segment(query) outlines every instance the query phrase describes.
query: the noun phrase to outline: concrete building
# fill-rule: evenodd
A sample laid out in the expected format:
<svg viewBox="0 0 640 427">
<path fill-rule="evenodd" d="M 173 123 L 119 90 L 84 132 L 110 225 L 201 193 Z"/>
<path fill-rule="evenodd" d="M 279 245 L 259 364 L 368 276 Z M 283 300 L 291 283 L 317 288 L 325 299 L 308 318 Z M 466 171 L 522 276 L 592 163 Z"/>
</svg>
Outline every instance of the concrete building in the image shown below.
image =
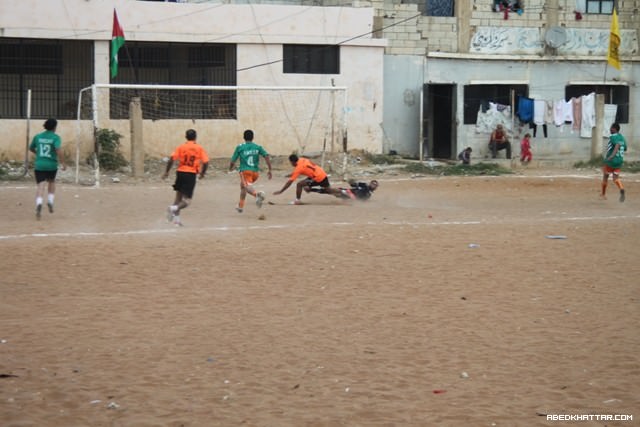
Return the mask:
<svg viewBox="0 0 640 427">
<path fill-rule="evenodd" d="M 82 159 L 93 150 L 93 127 L 112 129 L 123 136 L 122 149 L 128 158 L 131 133 L 128 109 L 133 98 L 139 98 L 142 106 L 144 148 L 147 155 L 159 157 L 169 154 L 175 145 L 183 141 L 185 129 L 196 128 L 200 140 L 213 157 L 229 157 L 246 128 L 254 129 L 257 142 L 261 142 L 275 155 L 316 153 L 322 150 L 341 151 L 344 147 L 378 153 L 382 150 L 383 60 L 386 40 L 372 37 L 373 8 L 327 7 L 288 5 L 154 2 L 126 0 L 25 0 L 20 2 L 0 2 L 0 130 L 3 136 L 0 142 L 0 157 L 21 160 L 29 137 L 42 130 L 42 122 L 48 117 L 59 118 L 58 131 L 70 150 L 77 140 Z M 125 90 L 123 99 L 114 90 L 105 95 L 105 89 L 87 90 L 79 97 L 80 89 L 104 83 L 199 86 L 201 90 L 177 92 L 166 89 L 142 90 L 137 87 Z M 119 53 L 119 69 L 115 78 L 110 75 L 109 62 L 114 8 L 125 33 L 126 43 Z M 272 87 L 271 91 L 243 90 L 208 90 L 209 86 Z M 345 87 L 346 91 L 317 91 L 316 87 Z M 30 118 L 27 122 L 27 92 L 31 90 Z M 301 90 L 278 89 L 308 87 L 310 95 Z M 83 120 L 77 122 L 78 111 Z"/>
<path fill-rule="evenodd" d="M 402 2 L 384 0 L 371 2 L 376 9 L 377 27 L 382 29 L 381 36 L 389 40 L 385 58 L 385 146 L 407 155 L 452 159 L 466 146 L 472 146 L 474 157 L 485 158 L 488 154 L 487 142 L 489 138 L 486 117 L 478 112 L 486 101 L 513 107 L 514 118 L 508 120 L 515 146 L 526 131 L 533 134 L 534 129 L 515 116 L 519 94 L 531 99 L 548 101 L 565 100 L 593 93 L 604 94 L 604 103 L 617 105 L 617 117 L 630 146 L 629 157 L 640 158 L 640 88 L 638 84 L 640 77 L 638 41 L 640 30 L 640 3 L 636 0 L 618 0 L 617 5 L 621 40 L 620 55 L 622 66 L 619 70 L 606 65 L 613 0 L 534 0 L 505 2 L 489 0 L 422 0 Z M 545 129 L 539 125 L 532 141 L 534 158 L 571 161 L 588 159 L 591 154 L 591 138 L 568 124 L 557 125 L 548 123 Z M 603 131 L 606 135 L 610 123 L 605 122 Z M 513 6 L 500 10 L 501 3 Z"/>
</svg>

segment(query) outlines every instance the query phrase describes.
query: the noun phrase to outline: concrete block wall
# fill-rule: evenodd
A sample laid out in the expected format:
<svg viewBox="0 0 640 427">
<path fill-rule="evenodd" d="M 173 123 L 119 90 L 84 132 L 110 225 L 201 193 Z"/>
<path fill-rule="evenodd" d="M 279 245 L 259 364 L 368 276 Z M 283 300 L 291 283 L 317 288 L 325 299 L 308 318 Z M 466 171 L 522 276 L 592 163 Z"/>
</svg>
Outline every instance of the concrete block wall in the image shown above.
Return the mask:
<svg viewBox="0 0 640 427">
<path fill-rule="evenodd" d="M 522 15 L 510 11 L 505 21 L 503 12 L 495 12 L 493 8 L 493 0 L 467 0 L 468 4 L 461 7 L 470 7 L 471 11 L 468 17 L 434 17 L 421 15 L 417 4 L 403 4 L 396 0 L 362 0 L 356 4 L 375 8 L 375 16 L 383 21 L 377 25 L 385 27 L 380 36 L 389 40 L 385 54 L 400 54 L 423 55 L 428 52 L 450 52 L 461 53 L 458 38 L 458 31 L 470 40 L 478 27 L 543 28 L 554 24 L 568 28 L 609 29 L 611 19 L 610 15 L 589 14 L 581 13 L 581 19 L 577 19 L 574 0 L 557 0 L 557 6 L 553 0 L 526 0 Z M 640 0 L 618 0 L 619 21 L 621 29 L 635 29 L 640 34 Z M 413 16 L 417 17 L 397 25 L 393 24 Z"/>
<path fill-rule="evenodd" d="M 422 38 L 428 40 L 428 51 L 433 52 L 457 52 L 457 20 L 453 17 L 437 17 L 423 16 L 420 21 L 418 26 L 418 30 Z"/>
<path fill-rule="evenodd" d="M 424 4 L 430 0 L 412 0 L 416 3 L 404 3 L 400 0 L 280 0 L 284 4 L 299 4 L 319 6 L 371 7 L 376 11 L 372 30 L 385 29 L 373 35 L 378 38 L 385 38 L 390 41 L 384 53 L 394 54 L 424 55 L 428 52 L 440 52 L 467 53 L 465 47 L 469 44 L 460 41 L 460 37 L 471 40 L 477 27 L 544 28 L 553 24 L 568 28 L 595 29 L 609 29 L 611 16 L 581 13 L 581 19 L 577 19 L 576 8 L 576 0 L 523 0 L 524 12 L 520 15 L 511 11 L 505 21 L 503 13 L 494 11 L 493 0 L 454 0 L 461 3 L 458 9 L 463 10 L 462 16 L 446 17 L 423 16 L 420 11 L 425 9 Z M 640 0 L 617 0 L 620 29 L 636 30 L 640 39 Z M 399 22 L 415 16 L 415 19 Z"/>
<path fill-rule="evenodd" d="M 524 8 L 524 12 L 520 15 L 514 12 L 508 12 L 508 19 L 505 20 L 503 12 L 496 12 L 493 7 L 493 0 L 473 0 L 472 11 L 469 24 L 472 26 L 493 26 L 502 27 L 506 26 L 513 27 L 539 27 L 546 22 L 546 13 L 548 9 L 545 5 L 545 0 L 526 0 Z"/>
<path fill-rule="evenodd" d="M 422 56 L 426 55 L 429 43 L 429 39 L 425 38 L 421 33 L 418 28 L 420 22 L 423 17 L 418 9 L 418 5 L 414 4 L 400 4 L 392 0 L 378 1 L 372 1 L 372 6 L 376 8 L 376 15 L 382 18 L 382 25 L 384 29 L 382 32 L 382 37 L 388 39 L 388 45 L 385 51 L 386 54 L 395 55 L 415 55 Z"/>
</svg>

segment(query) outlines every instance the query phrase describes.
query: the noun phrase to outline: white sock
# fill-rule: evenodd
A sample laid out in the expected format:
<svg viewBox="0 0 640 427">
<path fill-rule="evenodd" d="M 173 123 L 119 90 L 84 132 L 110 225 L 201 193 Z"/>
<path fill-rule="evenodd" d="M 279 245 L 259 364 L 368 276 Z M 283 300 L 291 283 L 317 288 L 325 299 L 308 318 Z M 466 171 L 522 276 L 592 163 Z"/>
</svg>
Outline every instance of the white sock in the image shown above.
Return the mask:
<svg viewBox="0 0 640 427">
<path fill-rule="evenodd" d="M 53 204 L 54 202 L 54 195 L 53 193 L 49 193 L 48 196 L 48 202 L 49 204 Z"/>
<path fill-rule="evenodd" d="M 178 209 L 177 205 L 171 205 L 170 208 L 171 211 L 175 213 Z"/>
<path fill-rule="evenodd" d="M 42 205 L 43 199 L 42 197 L 36 197 L 36 205 Z"/>
</svg>

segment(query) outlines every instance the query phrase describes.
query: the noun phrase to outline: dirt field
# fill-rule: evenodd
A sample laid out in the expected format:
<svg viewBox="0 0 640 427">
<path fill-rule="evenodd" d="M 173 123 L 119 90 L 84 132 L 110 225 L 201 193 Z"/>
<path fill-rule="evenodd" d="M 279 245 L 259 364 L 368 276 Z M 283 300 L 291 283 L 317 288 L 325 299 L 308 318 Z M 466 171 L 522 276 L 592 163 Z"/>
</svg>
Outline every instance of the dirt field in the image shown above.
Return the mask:
<svg viewBox="0 0 640 427">
<path fill-rule="evenodd" d="M 609 185 L 609 200 L 599 200 L 599 172 L 528 170 L 508 177 L 417 177 L 382 174 L 380 188 L 369 202 L 345 202 L 322 194 L 303 195 L 304 206 L 291 206 L 293 187 L 260 210 L 250 200 L 243 215 L 234 211 L 238 195 L 237 176 L 218 173 L 198 183 L 193 205 L 182 213 L 184 228 L 167 224 L 163 213 L 173 196 L 169 181 L 104 183 L 101 189 L 62 183 L 58 188 L 55 213 L 36 221 L 33 212 L 34 182 L 0 183 L 3 210 L 0 225 L 0 424 L 4 426 L 472 426 L 640 426 L 640 272 L 640 175 L 626 175 L 627 201 L 619 204 L 615 187 Z M 632 415 L 633 420 L 550 421 L 546 415 Z M 271 182 L 263 176 L 258 186 L 269 194 L 283 186 L 286 171 L 279 171 Z"/>
</svg>

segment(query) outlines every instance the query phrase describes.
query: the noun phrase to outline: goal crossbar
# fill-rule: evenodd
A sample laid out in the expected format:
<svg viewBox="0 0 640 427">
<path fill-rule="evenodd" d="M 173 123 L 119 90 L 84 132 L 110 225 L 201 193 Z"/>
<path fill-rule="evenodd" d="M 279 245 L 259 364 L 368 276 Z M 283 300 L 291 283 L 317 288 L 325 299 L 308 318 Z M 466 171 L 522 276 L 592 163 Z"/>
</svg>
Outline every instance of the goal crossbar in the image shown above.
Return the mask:
<svg viewBox="0 0 640 427">
<path fill-rule="evenodd" d="M 204 85 L 155 85 L 133 84 L 103 84 L 98 83 L 81 90 L 87 90 L 93 88 L 134 89 L 176 90 L 272 90 L 306 90 L 329 91 L 333 90 L 338 91 L 347 91 L 347 86 L 226 86 Z"/>
</svg>

